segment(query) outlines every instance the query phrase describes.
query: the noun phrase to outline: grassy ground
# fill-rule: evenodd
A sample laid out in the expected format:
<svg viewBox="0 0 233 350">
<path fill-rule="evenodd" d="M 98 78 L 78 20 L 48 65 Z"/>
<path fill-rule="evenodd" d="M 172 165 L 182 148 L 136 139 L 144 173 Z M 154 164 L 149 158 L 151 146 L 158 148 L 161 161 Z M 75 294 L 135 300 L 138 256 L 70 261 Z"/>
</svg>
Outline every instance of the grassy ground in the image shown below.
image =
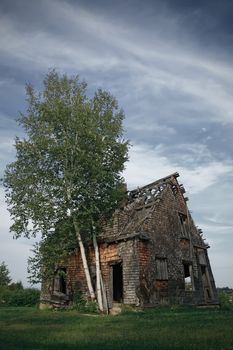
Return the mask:
<svg viewBox="0 0 233 350">
<path fill-rule="evenodd" d="M 59 350 L 74 349 L 85 350 L 89 349 L 114 350 L 140 350 L 149 349 L 198 350 L 233 350 L 233 311 L 221 311 L 217 309 L 184 309 L 176 308 L 172 310 L 167 308 L 151 309 L 144 312 L 130 312 L 115 316 L 95 316 L 81 315 L 74 311 L 40 311 L 34 308 L 0 308 L 0 350 L 43 349 Z"/>
</svg>

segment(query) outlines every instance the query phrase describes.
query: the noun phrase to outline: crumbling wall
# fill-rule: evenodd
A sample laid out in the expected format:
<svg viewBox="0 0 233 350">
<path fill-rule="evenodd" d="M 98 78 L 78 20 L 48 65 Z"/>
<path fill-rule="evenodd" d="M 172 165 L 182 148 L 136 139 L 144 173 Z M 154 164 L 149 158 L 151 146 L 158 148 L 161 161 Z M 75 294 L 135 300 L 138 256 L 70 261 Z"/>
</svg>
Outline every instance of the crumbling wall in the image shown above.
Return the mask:
<svg viewBox="0 0 233 350">
<path fill-rule="evenodd" d="M 216 289 L 207 253 L 207 246 L 200 235 L 195 225 L 187 208 L 183 194 L 176 180 L 173 179 L 163 192 L 161 198 L 152 208 L 153 214 L 142 223 L 141 230 L 150 237 L 150 244 L 140 243 L 139 255 L 140 269 L 140 290 L 141 304 L 174 303 L 200 304 L 213 303 L 217 301 Z M 197 249 L 202 250 L 206 257 L 206 277 L 209 281 L 211 298 L 207 299 L 204 292 L 203 277 L 203 272 L 197 254 Z M 156 270 L 156 259 L 166 259 L 168 273 L 167 278 L 161 279 Z M 184 265 L 190 269 L 190 285 L 188 290 L 185 282 Z M 181 226 L 180 214 L 187 218 L 186 236 Z"/>
<path fill-rule="evenodd" d="M 126 304 L 138 304 L 138 298 L 136 291 L 139 284 L 139 266 L 136 249 L 137 245 L 136 239 L 124 241 L 119 242 L 105 243 L 100 244 L 100 260 L 102 275 L 106 290 L 109 307 L 112 307 L 113 297 L 113 284 L 111 270 L 113 264 L 120 262 L 122 263 L 123 279 L 123 302 Z M 87 297 L 88 297 L 86 280 L 79 250 L 75 254 L 69 257 L 67 268 L 68 274 L 68 279 L 67 283 L 68 287 L 71 291 L 71 295 L 77 289 L 83 293 Z M 92 276 L 93 284 L 95 284 L 95 261 L 94 252 L 92 247 L 88 247 L 86 248 L 90 270 Z"/>
</svg>

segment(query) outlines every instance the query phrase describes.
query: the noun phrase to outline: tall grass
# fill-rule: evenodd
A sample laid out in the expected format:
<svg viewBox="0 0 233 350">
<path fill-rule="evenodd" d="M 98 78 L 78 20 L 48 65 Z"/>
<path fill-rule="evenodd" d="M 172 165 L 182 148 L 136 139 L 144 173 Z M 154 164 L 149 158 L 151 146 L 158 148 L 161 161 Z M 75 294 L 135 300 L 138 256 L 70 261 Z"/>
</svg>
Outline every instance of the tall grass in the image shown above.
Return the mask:
<svg viewBox="0 0 233 350">
<path fill-rule="evenodd" d="M 233 310 L 222 311 L 218 309 L 208 309 L 176 308 L 172 310 L 168 308 L 149 309 L 143 312 L 125 312 L 119 316 L 82 315 L 75 311 L 41 311 L 31 308 L 1 308 L 0 313 L 0 349 L 9 350 L 32 349 L 57 349 L 73 349 L 86 350 L 90 349 L 133 350 L 155 349 L 168 350 L 195 350 L 199 349 L 206 350 L 233 350 Z"/>
</svg>

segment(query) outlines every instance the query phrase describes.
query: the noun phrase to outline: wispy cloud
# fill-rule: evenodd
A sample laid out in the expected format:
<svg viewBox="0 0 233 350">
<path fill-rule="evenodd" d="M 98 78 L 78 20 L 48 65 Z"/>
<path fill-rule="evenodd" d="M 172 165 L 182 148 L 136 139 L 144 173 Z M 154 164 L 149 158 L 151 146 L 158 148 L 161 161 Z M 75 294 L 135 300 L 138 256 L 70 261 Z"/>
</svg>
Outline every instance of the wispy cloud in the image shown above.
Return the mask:
<svg viewBox="0 0 233 350">
<path fill-rule="evenodd" d="M 44 3 L 50 13 L 54 14 L 55 19 L 61 18 L 65 33 L 40 29 L 29 31 L 25 28 L 19 31 L 17 25 L 8 18 L 1 18 L 1 52 L 14 60 L 18 60 L 23 64 L 29 64 L 40 69 L 46 69 L 51 66 L 55 66 L 65 69 L 97 71 L 96 70 L 106 71 L 114 69 L 126 69 L 133 79 L 129 88 L 134 85 L 136 89 L 142 87 L 157 95 L 170 91 L 181 97 L 186 96 L 191 98 L 190 104 L 197 105 L 199 109 L 209 109 L 208 118 L 228 123 L 233 123 L 233 102 L 231 97 L 233 73 L 231 65 L 225 61 L 217 61 L 206 53 L 187 43 L 187 47 L 181 46 L 175 36 L 183 29 L 178 26 L 179 22 L 175 26 L 174 36 L 165 41 L 161 28 L 156 33 L 156 24 L 153 33 L 146 31 L 138 31 L 130 25 L 120 25 L 113 20 L 90 12 L 77 5 L 71 5 L 64 2 L 52 1 Z M 166 25 L 166 32 L 173 29 L 174 21 L 160 20 L 158 24 L 162 27 Z M 187 123 L 187 115 L 182 118 Z M 56 20 L 52 20 L 53 26 Z"/>
<path fill-rule="evenodd" d="M 144 121 L 138 118 L 135 119 L 130 121 L 130 123 L 126 124 L 127 125 L 125 126 L 134 131 L 139 131 L 140 133 L 145 132 L 162 133 L 170 135 L 172 135 L 176 134 L 176 130 L 174 128 L 159 124 L 155 121 L 152 123 L 149 121 L 144 120 Z"/>
<path fill-rule="evenodd" d="M 130 160 L 124 173 L 125 177 L 131 188 L 143 185 L 174 172 L 179 172 L 189 193 L 194 194 L 202 191 L 206 189 L 219 181 L 219 178 L 233 171 L 233 163 L 215 161 L 214 159 L 209 158 L 209 161 L 200 165 L 195 162 L 190 169 L 189 162 L 186 166 L 179 164 L 179 154 L 178 154 L 169 159 L 169 152 L 167 152 L 167 157 L 163 152 L 163 146 L 152 147 L 146 144 L 142 144 L 138 145 L 133 145 L 133 146 L 130 152 Z M 200 157 L 199 150 L 197 148 L 198 157 Z"/>
</svg>

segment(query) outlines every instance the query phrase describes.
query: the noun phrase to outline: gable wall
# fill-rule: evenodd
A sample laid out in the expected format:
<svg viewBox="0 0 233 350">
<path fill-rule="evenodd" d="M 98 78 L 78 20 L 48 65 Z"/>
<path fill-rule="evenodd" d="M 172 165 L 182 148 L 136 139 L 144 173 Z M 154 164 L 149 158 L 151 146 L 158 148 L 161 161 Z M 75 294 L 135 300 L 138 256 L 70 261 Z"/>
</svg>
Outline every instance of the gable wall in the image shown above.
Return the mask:
<svg viewBox="0 0 233 350">
<path fill-rule="evenodd" d="M 141 229 L 149 235 L 151 239 L 150 243 L 146 247 L 144 242 L 140 242 L 140 253 L 139 257 L 140 265 L 140 295 L 143 302 L 153 304 L 166 302 L 199 303 L 205 303 L 203 289 L 203 285 L 200 265 L 197 252 L 198 248 L 194 246 L 195 242 L 203 245 L 198 249 L 203 251 L 206 256 L 206 263 L 214 301 L 216 301 L 216 290 L 206 248 L 200 237 L 198 236 L 196 228 L 191 217 L 189 219 L 190 239 L 183 239 L 181 236 L 181 226 L 179 216 L 179 212 L 188 215 L 186 204 L 180 191 L 175 196 L 169 186 L 164 192 L 160 201 L 155 207 L 152 215 L 150 219 L 145 221 Z M 192 292 L 185 291 L 183 261 L 191 264 L 192 268 L 192 272 L 194 287 Z M 168 280 L 158 280 L 155 262 L 156 258 L 167 258 Z"/>
</svg>

